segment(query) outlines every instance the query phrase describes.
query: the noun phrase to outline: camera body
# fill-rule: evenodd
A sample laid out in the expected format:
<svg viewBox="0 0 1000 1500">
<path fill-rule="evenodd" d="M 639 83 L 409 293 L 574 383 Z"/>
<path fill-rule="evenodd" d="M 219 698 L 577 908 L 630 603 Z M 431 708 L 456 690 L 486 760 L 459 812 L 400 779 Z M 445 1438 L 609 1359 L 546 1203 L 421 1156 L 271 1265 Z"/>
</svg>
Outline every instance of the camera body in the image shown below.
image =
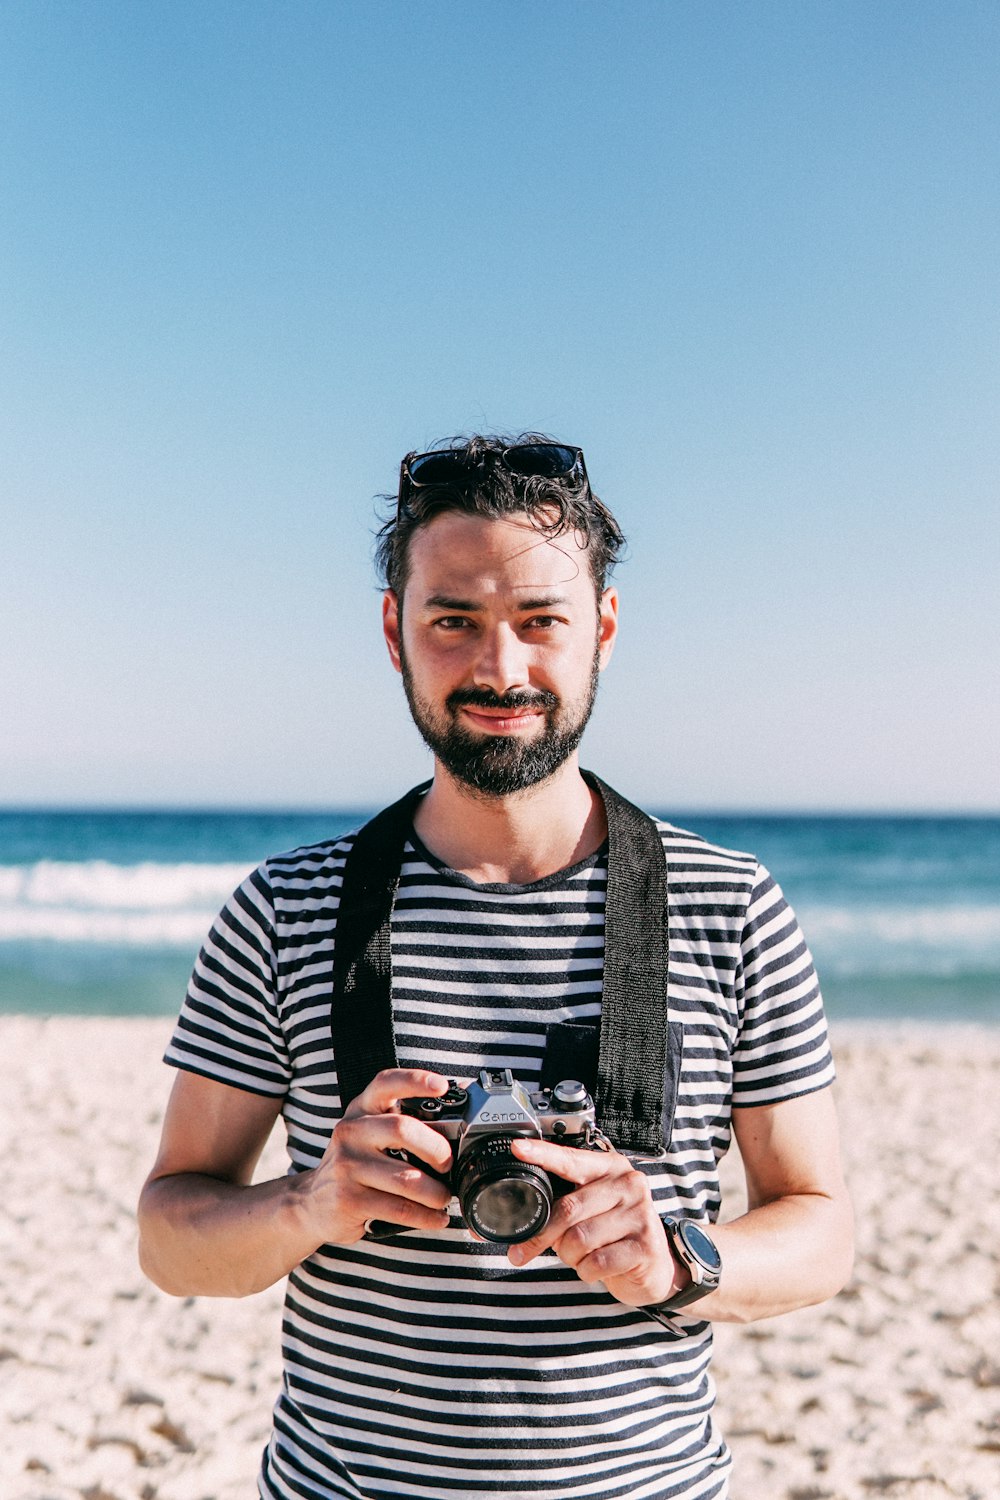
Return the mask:
<svg viewBox="0 0 1000 1500">
<path fill-rule="evenodd" d="M 572 1190 L 571 1184 L 515 1157 L 510 1142 L 517 1138 L 537 1138 L 579 1149 L 609 1150 L 610 1144 L 597 1126 L 594 1103 L 583 1084 L 566 1079 L 549 1089 L 530 1091 L 507 1069 L 484 1069 L 466 1089 L 451 1079 L 445 1096 L 403 1099 L 399 1110 L 429 1125 L 450 1142 L 453 1162 L 449 1174 L 433 1173 L 450 1187 L 459 1204 L 464 1223 L 484 1240 L 508 1244 L 524 1240 L 541 1230 L 548 1221 L 554 1199 Z"/>
</svg>

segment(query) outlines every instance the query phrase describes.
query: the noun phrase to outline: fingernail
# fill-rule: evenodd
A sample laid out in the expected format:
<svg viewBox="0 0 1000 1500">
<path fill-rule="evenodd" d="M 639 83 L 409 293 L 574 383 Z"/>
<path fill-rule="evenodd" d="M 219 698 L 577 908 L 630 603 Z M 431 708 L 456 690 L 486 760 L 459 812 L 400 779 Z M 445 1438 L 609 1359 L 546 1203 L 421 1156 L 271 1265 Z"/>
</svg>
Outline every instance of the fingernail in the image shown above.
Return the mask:
<svg viewBox="0 0 1000 1500">
<path fill-rule="evenodd" d="M 508 1252 L 508 1257 L 512 1264 L 516 1266 L 522 1266 L 527 1256 L 527 1251 L 520 1245 L 512 1245 Z"/>
</svg>

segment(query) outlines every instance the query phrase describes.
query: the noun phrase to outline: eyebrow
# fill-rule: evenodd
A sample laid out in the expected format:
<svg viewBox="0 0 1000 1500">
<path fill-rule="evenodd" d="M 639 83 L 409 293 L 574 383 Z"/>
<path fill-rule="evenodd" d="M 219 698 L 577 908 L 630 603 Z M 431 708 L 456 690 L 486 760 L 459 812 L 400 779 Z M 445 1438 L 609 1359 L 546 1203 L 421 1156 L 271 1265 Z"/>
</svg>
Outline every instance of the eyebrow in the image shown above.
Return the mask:
<svg viewBox="0 0 1000 1500">
<path fill-rule="evenodd" d="M 483 605 L 477 602 L 441 594 L 433 594 L 425 599 L 425 607 L 451 610 L 464 613 L 482 613 Z M 549 594 L 522 601 L 517 604 L 518 611 L 526 611 L 541 610 L 563 605 L 569 602 L 565 596 Z"/>
</svg>

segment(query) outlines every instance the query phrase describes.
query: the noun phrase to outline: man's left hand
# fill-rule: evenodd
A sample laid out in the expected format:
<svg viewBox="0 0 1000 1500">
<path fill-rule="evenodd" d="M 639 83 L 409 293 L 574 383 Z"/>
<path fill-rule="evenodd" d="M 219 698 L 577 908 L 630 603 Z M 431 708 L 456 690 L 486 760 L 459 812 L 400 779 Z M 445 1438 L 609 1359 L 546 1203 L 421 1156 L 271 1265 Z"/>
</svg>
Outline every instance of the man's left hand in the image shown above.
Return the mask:
<svg viewBox="0 0 1000 1500">
<path fill-rule="evenodd" d="M 613 1297 L 632 1307 L 662 1302 L 686 1284 L 687 1277 L 673 1258 L 645 1176 L 617 1151 L 600 1152 L 566 1147 L 534 1138 L 514 1138 L 511 1148 L 518 1157 L 574 1184 L 574 1190 L 556 1201 L 546 1227 L 532 1238 L 510 1247 L 508 1257 L 515 1266 L 525 1265 L 549 1247 L 588 1284 L 602 1282 Z"/>
</svg>

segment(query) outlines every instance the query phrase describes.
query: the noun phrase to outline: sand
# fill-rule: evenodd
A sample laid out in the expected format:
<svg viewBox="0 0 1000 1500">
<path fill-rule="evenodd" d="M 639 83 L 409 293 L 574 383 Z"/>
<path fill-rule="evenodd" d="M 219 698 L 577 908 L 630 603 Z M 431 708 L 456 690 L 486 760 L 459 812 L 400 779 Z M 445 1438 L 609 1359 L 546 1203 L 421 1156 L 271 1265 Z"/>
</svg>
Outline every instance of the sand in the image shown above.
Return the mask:
<svg viewBox="0 0 1000 1500">
<path fill-rule="evenodd" d="M 0 1118 L 3 1172 L 0 1234 L 0 1495 L 5 1500 L 249 1500 L 279 1378 L 280 1287 L 243 1302 L 169 1299 L 144 1281 L 135 1259 L 134 1201 L 155 1149 L 170 1076 L 159 1060 L 169 1021 L 0 1018 L 4 1079 Z M 1000 1490 L 1000 1031 L 953 1027 L 936 1030 L 841 1025 L 834 1028 L 845 1151 L 859 1222 L 857 1266 L 847 1291 L 827 1305 L 745 1328 L 718 1327 L 716 1364 L 720 1420 L 736 1455 L 733 1500 L 859 1500 L 881 1495 L 909 1500 L 998 1500 Z M 726 1218 L 740 1212 L 739 1162 L 726 1163 Z M 262 1164 L 267 1176 L 283 1170 L 281 1143 L 275 1135 Z"/>
</svg>

